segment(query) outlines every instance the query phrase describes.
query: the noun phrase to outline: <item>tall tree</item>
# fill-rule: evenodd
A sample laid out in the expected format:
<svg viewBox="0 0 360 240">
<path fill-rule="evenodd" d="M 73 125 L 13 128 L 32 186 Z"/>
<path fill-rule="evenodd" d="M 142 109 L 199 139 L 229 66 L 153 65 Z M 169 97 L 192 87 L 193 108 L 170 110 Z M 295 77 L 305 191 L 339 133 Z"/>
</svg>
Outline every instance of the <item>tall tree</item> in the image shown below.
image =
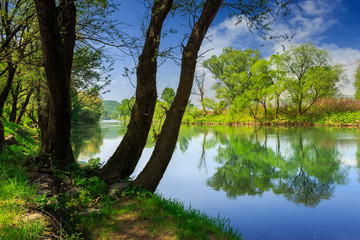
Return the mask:
<svg viewBox="0 0 360 240">
<path fill-rule="evenodd" d="M 195 79 L 194 77 L 196 88 L 198 89 L 193 89 L 192 94 L 197 95 L 200 97 L 200 102 L 202 106 L 203 111 L 206 116 L 207 113 L 206 108 L 204 103 L 205 87 L 204 82 L 205 84 L 205 73 L 201 74 L 195 74 Z"/>
<path fill-rule="evenodd" d="M 28 44 L 31 43 L 32 36 L 36 30 L 28 28 L 34 17 L 34 10 L 32 1 L 22 0 L 2 0 L 0 3 L 0 47 L 0 78 L 6 76 L 5 84 L 2 87 L 0 94 L 0 153 L 4 146 L 4 127 L 1 120 L 3 116 L 3 108 L 11 88 L 18 64 L 29 54 L 25 50 Z"/>
<path fill-rule="evenodd" d="M 26 95 L 26 97 L 24 101 L 21 105 L 20 111 L 17 117 L 15 122 L 16 124 L 20 124 L 22 118 L 25 113 L 27 107 L 30 101 L 30 99 L 34 91 L 34 89 L 32 86 L 28 91 Z"/>
<path fill-rule="evenodd" d="M 0 95 L 0 154 L 3 150 L 5 142 L 4 131 L 4 127 L 2 122 L 3 112 L 4 105 L 8 95 L 11 88 L 12 83 L 16 70 L 16 65 L 15 67 L 12 63 L 8 63 L 8 71 L 7 69 L 8 74 L 7 76 L 6 83 Z"/>
<path fill-rule="evenodd" d="M 11 122 L 15 122 L 16 117 L 17 113 L 17 107 L 19 98 L 20 100 L 21 95 L 20 95 L 22 91 L 21 86 L 21 85 L 19 82 L 15 85 L 17 86 L 13 86 L 10 91 L 12 98 L 12 106 L 9 118 L 10 123 Z"/>
<path fill-rule="evenodd" d="M 214 55 L 209 59 L 208 59 L 203 62 L 203 66 L 209 70 L 214 76 L 217 81 L 213 86 L 216 91 L 216 98 L 226 101 L 227 105 L 231 105 L 234 99 L 238 96 L 244 93 L 248 87 L 249 83 L 248 78 L 246 77 L 251 67 L 256 61 L 260 59 L 260 54 L 259 50 L 254 50 L 250 49 L 240 50 L 234 49 L 229 47 L 224 49 L 222 54 L 218 57 Z M 240 76 L 244 74 L 244 77 Z"/>
<path fill-rule="evenodd" d="M 280 98 L 283 93 L 285 90 L 284 84 L 286 80 L 286 71 L 283 70 L 279 67 L 278 66 L 281 62 L 281 57 L 276 54 L 271 56 L 270 60 L 270 64 L 272 68 L 277 70 L 272 71 L 272 79 L 273 83 L 270 90 L 272 99 L 275 99 L 275 119 L 278 119 L 280 106 Z"/>
<path fill-rule="evenodd" d="M 126 98 L 121 101 L 120 105 L 117 106 L 116 109 L 119 113 L 119 116 L 125 120 L 129 117 L 131 117 L 131 111 L 133 107 L 135 100 L 135 98 L 133 97 L 129 99 L 126 99 Z"/>
<path fill-rule="evenodd" d="M 169 110 L 154 150 L 149 161 L 143 170 L 135 180 L 134 184 L 137 185 L 142 186 L 150 191 L 155 191 L 171 159 L 177 140 L 182 118 L 184 114 L 191 93 L 198 54 L 200 47 L 205 36 L 223 1 L 221 0 L 205 1 L 202 13 L 193 28 L 187 43 L 182 52 L 182 57 L 180 79 L 178 89 L 173 102 Z"/>
<path fill-rule="evenodd" d="M 150 191 L 154 191 L 161 179 L 169 163 L 176 145 L 177 140 L 182 118 L 189 100 L 194 78 L 197 58 L 199 49 L 207 31 L 223 2 L 222 0 L 208 0 L 201 4 L 202 8 L 201 14 L 199 18 L 193 17 L 197 20 L 189 36 L 187 44 L 183 47 L 181 65 L 180 79 L 175 98 L 169 110 L 160 134 L 155 146 L 153 153 L 144 169 L 135 180 L 134 184 L 145 188 Z M 262 29 L 267 29 L 268 25 L 265 20 L 268 21 L 275 3 L 268 1 L 251 1 L 247 2 L 239 1 L 238 3 L 226 4 L 223 6 L 238 10 L 237 14 L 240 22 L 245 17 L 249 24 L 258 28 L 262 25 Z M 292 1 L 281 2 L 275 1 L 276 6 L 280 5 L 280 9 L 275 9 L 277 14 L 282 13 L 281 9 L 285 9 L 285 15 L 288 11 L 287 4 Z"/>
<path fill-rule="evenodd" d="M 127 131 L 119 146 L 101 170 L 104 177 L 109 180 L 127 177 L 133 172 L 139 160 L 145 145 L 151 125 L 157 98 L 156 80 L 157 66 L 157 56 L 159 52 L 159 48 L 162 28 L 164 22 L 173 4 L 173 0 L 154 0 L 150 22 L 147 30 L 146 37 L 142 53 L 139 58 L 137 69 L 137 80 L 136 97 Z"/>
<path fill-rule="evenodd" d="M 41 38 L 43 58 L 47 84 L 49 90 L 48 115 L 44 120 L 42 126 L 42 152 L 51 155 L 55 161 L 65 165 L 73 163 L 74 159 L 70 142 L 71 118 L 70 81 L 75 41 L 76 8 L 73 0 L 62 0 L 58 1 L 52 0 L 35 0 L 35 2 Z"/>
<path fill-rule="evenodd" d="M 309 43 L 299 45 L 294 45 L 290 47 L 290 49 L 281 54 L 281 61 L 278 67 L 287 73 L 287 79 L 285 83 L 287 91 L 290 97 L 290 100 L 293 104 L 297 114 L 300 115 L 306 112 L 316 101 L 322 97 L 335 95 L 339 89 L 339 85 L 345 79 L 344 72 L 342 65 L 331 65 L 332 60 L 327 51 L 319 49 L 315 46 Z"/>
<path fill-rule="evenodd" d="M 272 79 L 272 72 L 269 61 L 263 59 L 258 61 L 251 66 L 250 71 L 246 74 L 241 74 L 241 78 L 247 78 L 241 82 L 248 82 L 247 86 L 243 94 L 239 95 L 234 99 L 234 103 L 232 107 L 232 111 L 244 111 L 246 108 L 255 120 L 262 121 L 257 116 L 260 104 L 262 106 L 264 111 L 264 115 L 265 121 L 267 118 L 267 102 L 271 96 L 271 90 L 273 90 L 272 86 L 274 83 Z"/>
</svg>

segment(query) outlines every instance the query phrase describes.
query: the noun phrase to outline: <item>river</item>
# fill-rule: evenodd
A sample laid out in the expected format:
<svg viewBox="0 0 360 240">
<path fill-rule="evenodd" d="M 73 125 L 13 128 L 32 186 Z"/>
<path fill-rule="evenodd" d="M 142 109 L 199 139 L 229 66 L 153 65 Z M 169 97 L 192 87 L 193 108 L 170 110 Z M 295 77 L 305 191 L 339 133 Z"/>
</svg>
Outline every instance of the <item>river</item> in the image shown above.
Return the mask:
<svg viewBox="0 0 360 240">
<path fill-rule="evenodd" d="M 319 128 L 270 128 L 210 126 L 182 126 L 178 142 L 171 161 L 156 191 L 167 198 L 174 198 L 193 208 L 199 209 L 210 216 L 228 218 L 233 226 L 237 227 L 246 240 L 261 239 L 353 239 L 360 239 L 360 129 L 323 127 Z M 126 124 L 115 121 L 103 121 L 98 125 L 73 128 L 72 141 L 75 156 L 79 162 L 87 162 L 89 158 L 101 158 L 101 163 L 105 163 L 115 150 L 126 131 Z M 151 154 L 154 144 L 150 137 L 139 163 L 132 176 L 135 177 L 145 165 Z"/>
</svg>

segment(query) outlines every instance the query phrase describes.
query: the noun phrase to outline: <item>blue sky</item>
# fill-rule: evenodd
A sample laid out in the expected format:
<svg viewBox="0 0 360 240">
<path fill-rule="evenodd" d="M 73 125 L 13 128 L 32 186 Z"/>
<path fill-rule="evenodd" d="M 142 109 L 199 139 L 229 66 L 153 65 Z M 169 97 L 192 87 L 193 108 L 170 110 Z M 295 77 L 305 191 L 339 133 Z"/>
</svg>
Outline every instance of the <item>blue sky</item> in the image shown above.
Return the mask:
<svg viewBox="0 0 360 240">
<path fill-rule="evenodd" d="M 353 83 L 356 64 L 360 59 L 360 0 L 298 0 L 298 4 L 301 8 L 294 7 L 290 16 L 286 19 L 275 22 L 272 26 L 273 34 L 296 34 L 290 43 L 276 40 L 270 40 L 264 41 L 257 32 L 250 33 L 244 23 L 235 25 L 236 19 L 227 16 L 225 12 L 218 13 L 209 31 L 209 40 L 204 40 L 201 50 L 203 57 L 199 62 L 212 56 L 221 54 L 223 48 L 230 47 L 244 50 L 248 48 L 259 49 L 263 57 L 267 58 L 275 53 L 280 53 L 286 48 L 293 44 L 299 44 L 310 42 L 314 44 L 319 48 L 328 50 L 335 64 L 344 64 L 349 82 L 342 90 L 343 95 L 354 95 Z M 109 92 L 103 95 L 104 100 L 115 100 L 120 101 L 133 95 L 135 91 L 133 85 L 136 80 L 136 75 L 130 80 L 122 76 L 124 67 L 132 67 L 134 63 L 132 59 L 123 55 L 115 50 L 109 50 L 119 59 L 115 62 L 112 74 L 113 83 L 108 87 Z M 126 0 L 121 6 L 115 16 L 118 20 L 127 24 L 122 30 L 133 35 L 140 34 L 140 24 L 144 18 L 144 6 L 143 1 L 132 1 Z M 159 67 L 157 76 L 158 96 L 166 86 L 177 89 L 180 67 L 170 60 Z M 164 45 L 175 45 L 181 40 L 184 33 L 191 32 L 184 19 L 170 18 L 165 22 L 165 29 L 172 27 L 177 29 L 178 33 L 161 40 Z M 210 89 L 215 80 L 207 72 L 205 83 L 205 96 L 214 97 L 214 91 Z M 199 101 L 195 95 L 191 97 L 193 103 Z M 205 71 L 200 67 L 197 71 Z"/>
</svg>

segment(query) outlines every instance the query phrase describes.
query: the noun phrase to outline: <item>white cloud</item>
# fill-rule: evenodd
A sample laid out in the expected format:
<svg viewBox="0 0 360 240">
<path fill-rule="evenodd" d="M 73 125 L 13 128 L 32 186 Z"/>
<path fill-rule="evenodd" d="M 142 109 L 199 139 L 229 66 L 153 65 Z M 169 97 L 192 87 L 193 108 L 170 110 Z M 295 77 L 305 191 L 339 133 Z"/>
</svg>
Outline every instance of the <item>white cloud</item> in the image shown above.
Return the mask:
<svg viewBox="0 0 360 240">
<path fill-rule="evenodd" d="M 355 72 L 357 67 L 357 63 L 360 59 L 360 50 L 349 48 L 340 48 L 334 44 L 330 45 L 323 45 L 322 47 L 327 49 L 332 57 L 334 61 L 335 64 L 341 64 L 345 65 L 346 69 L 346 73 L 349 80 L 350 80 L 348 84 L 342 90 L 343 94 L 348 95 L 352 95 L 356 92 L 353 86 Z"/>
<path fill-rule="evenodd" d="M 330 3 L 326 1 L 322 0 L 316 0 L 318 1 L 310 0 L 305 0 L 300 6 L 304 11 L 305 14 L 311 16 L 317 16 L 321 15 L 322 16 L 331 13 L 336 6 L 337 4 L 335 3 L 340 1 L 333 1 Z"/>
<path fill-rule="evenodd" d="M 347 95 L 353 94 L 354 90 L 352 84 L 357 62 L 360 57 L 360 51 L 356 49 L 338 47 L 336 44 L 324 44 L 325 41 L 330 39 L 324 39 L 324 35 L 328 30 L 336 25 L 338 21 L 332 17 L 332 13 L 341 7 L 341 0 L 305 0 L 300 3 L 300 9 L 294 8 L 291 17 L 285 21 L 279 21 L 272 25 L 273 34 L 278 35 L 288 34 L 290 36 L 296 33 L 294 37 L 290 42 L 273 40 L 263 41 L 259 34 L 249 32 L 245 23 L 235 25 L 237 20 L 235 17 L 227 19 L 218 25 L 212 27 L 209 32 L 211 42 L 205 41 L 201 49 L 203 52 L 212 49 L 204 54 L 204 60 L 213 55 L 220 55 L 223 48 L 230 46 L 239 49 L 244 49 L 248 48 L 259 49 L 265 58 L 276 53 L 282 53 L 284 48 L 288 48 L 290 45 L 310 42 L 314 44 L 319 48 L 326 48 L 329 52 L 336 64 L 344 64 L 347 69 L 346 73 L 350 81 L 347 87 L 343 89 L 343 93 Z M 205 92 L 207 96 L 214 97 L 214 92 L 210 87 L 215 81 L 210 73 L 208 73 L 206 79 L 207 86 Z M 199 71 L 204 71 L 200 67 Z"/>
<path fill-rule="evenodd" d="M 242 37 L 249 35 L 249 32 L 245 22 L 243 22 L 236 24 L 237 20 L 236 16 L 231 18 L 226 18 L 225 21 L 218 25 L 211 28 L 210 29 L 207 35 L 209 37 L 210 41 L 205 40 L 202 46 L 202 50 L 208 51 L 207 50 L 211 49 L 211 51 L 205 53 L 203 58 L 207 59 L 213 55 L 219 55 L 222 53 L 222 49 L 231 46 L 239 45 L 239 43 L 243 43 L 244 38 L 240 39 Z"/>
</svg>

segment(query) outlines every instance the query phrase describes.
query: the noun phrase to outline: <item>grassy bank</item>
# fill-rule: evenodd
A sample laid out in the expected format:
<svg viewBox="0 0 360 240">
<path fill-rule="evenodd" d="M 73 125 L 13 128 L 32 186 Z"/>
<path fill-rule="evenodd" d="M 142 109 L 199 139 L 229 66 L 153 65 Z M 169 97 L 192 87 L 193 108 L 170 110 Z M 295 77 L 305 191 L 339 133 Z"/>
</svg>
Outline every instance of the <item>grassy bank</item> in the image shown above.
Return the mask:
<svg viewBox="0 0 360 240">
<path fill-rule="evenodd" d="M 360 127 L 360 100 L 357 100 L 345 98 L 324 98 L 319 100 L 307 111 L 299 115 L 291 108 L 284 106 L 277 110 L 272 107 L 268 107 L 265 115 L 264 108 L 259 107 L 256 112 L 248 111 L 243 111 L 239 112 L 232 108 L 228 110 L 221 111 L 216 114 L 213 112 L 208 112 L 205 116 L 203 111 L 199 111 L 195 109 L 187 111 L 187 112 L 183 119 L 183 123 L 194 124 L 244 125 L 250 124 L 251 125 L 258 125 L 262 124 L 267 125 L 281 125 L 326 126 L 347 126 Z"/>
<path fill-rule="evenodd" d="M 205 115 L 194 118 L 188 115 L 183 118 L 183 123 L 186 124 L 216 125 L 263 125 L 284 126 L 288 125 L 291 126 L 295 125 L 306 126 L 347 126 L 360 127 L 360 111 L 355 112 L 351 112 L 347 111 L 348 112 L 321 113 L 323 114 L 307 114 L 299 116 L 280 116 L 278 119 L 256 120 L 250 116 L 245 114 L 243 115 L 236 115 L 234 116 L 228 113 L 224 113 L 220 115 Z"/>
<path fill-rule="evenodd" d="M 48 231 L 47 222 L 43 219 L 27 219 L 26 216 L 34 209 L 38 208 L 37 197 L 35 190 L 28 181 L 27 168 L 24 167 L 27 159 L 35 155 L 38 149 L 38 144 L 32 136 L 37 135 L 36 131 L 29 129 L 21 128 L 14 124 L 5 122 L 5 136 L 14 135 L 17 143 L 16 145 L 6 146 L 3 153 L 0 156 L 0 239 L 42 239 Z"/>
<path fill-rule="evenodd" d="M 41 239 L 46 238 L 69 239 L 219 239 L 237 239 L 241 238 L 235 229 L 225 220 L 211 218 L 194 209 L 187 209 L 178 201 L 164 198 L 158 195 L 129 188 L 120 195 L 110 196 L 108 187 L 100 177 L 99 168 L 95 161 L 90 165 L 83 167 L 74 166 L 72 171 L 67 172 L 59 171 L 54 165 L 43 169 L 39 164 L 36 157 L 39 149 L 39 141 L 32 138 L 38 134 L 34 129 L 23 128 L 5 121 L 5 136 L 14 135 L 17 143 L 6 147 L 0 158 L 0 239 Z M 55 197 L 48 197 L 36 194 L 36 189 L 29 179 L 33 179 L 38 172 L 50 173 L 54 178 L 60 193 Z"/>
<path fill-rule="evenodd" d="M 111 209 L 105 209 L 99 214 L 80 219 L 79 229 L 90 239 L 123 239 L 127 237 L 131 239 L 241 239 L 236 230 L 232 228 L 228 222 L 224 220 L 211 218 L 194 209 L 187 209 L 179 202 L 175 200 L 166 199 L 155 194 L 155 195 L 149 193 L 136 191 L 131 188 L 111 205 Z"/>
</svg>

